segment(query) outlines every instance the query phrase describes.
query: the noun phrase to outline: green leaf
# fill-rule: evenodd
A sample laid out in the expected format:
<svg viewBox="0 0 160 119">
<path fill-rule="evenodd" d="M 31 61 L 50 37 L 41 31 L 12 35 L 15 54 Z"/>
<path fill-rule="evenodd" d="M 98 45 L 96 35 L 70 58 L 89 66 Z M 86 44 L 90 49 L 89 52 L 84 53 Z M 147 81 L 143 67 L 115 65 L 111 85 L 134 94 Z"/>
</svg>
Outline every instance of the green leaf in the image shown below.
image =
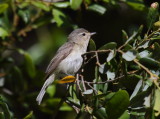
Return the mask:
<svg viewBox="0 0 160 119">
<path fill-rule="evenodd" d="M 88 9 L 89 10 L 96 12 L 102 15 L 106 12 L 106 8 L 98 4 L 93 4 L 89 6 Z"/>
<path fill-rule="evenodd" d="M 113 80 L 115 79 L 115 72 L 112 72 L 108 70 L 107 73 L 107 77 L 109 81 L 110 79 Z"/>
<path fill-rule="evenodd" d="M 24 55 L 25 63 L 24 61 L 26 72 L 27 70 L 28 75 L 32 78 L 34 78 L 36 74 L 35 66 L 32 59 L 29 54 L 25 52 Z"/>
<path fill-rule="evenodd" d="M 138 61 L 145 66 L 150 68 L 151 69 L 156 69 L 160 67 L 160 62 L 159 62 L 156 60 L 152 58 L 148 57 L 143 57 L 145 58 L 142 58 Z"/>
<path fill-rule="evenodd" d="M 28 23 L 30 20 L 31 19 L 30 12 L 29 10 L 19 10 L 18 13 L 19 17 L 20 15 L 21 17 L 25 23 Z"/>
<path fill-rule="evenodd" d="M 147 9 L 143 2 L 139 2 L 138 0 L 138 2 L 135 0 L 131 1 L 127 1 L 126 3 L 134 9 L 139 11 L 143 11 Z"/>
<path fill-rule="evenodd" d="M 70 3 L 67 1 L 65 2 L 57 2 L 53 4 L 55 6 L 59 8 L 65 8 L 69 7 Z"/>
<path fill-rule="evenodd" d="M 134 50 L 130 50 L 122 54 L 122 57 L 127 61 L 131 61 L 135 59 L 137 54 L 138 53 Z"/>
<path fill-rule="evenodd" d="M 156 89 L 155 92 L 155 98 L 154 109 L 156 112 L 155 111 L 155 116 L 159 116 L 160 114 L 160 90 L 158 89 Z"/>
<path fill-rule="evenodd" d="M 73 108 L 68 105 L 69 104 L 63 103 L 59 110 L 62 111 L 73 111 Z"/>
<path fill-rule="evenodd" d="M 96 46 L 94 41 L 91 39 L 90 38 L 88 49 L 89 47 L 89 51 L 95 51 L 96 50 Z"/>
<path fill-rule="evenodd" d="M 5 119 L 5 116 L 3 112 L 0 112 L 0 119 Z"/>
<path fill-rule="evenodd" d="M 11 114 L 7 104 L 3 101 L 1 95 L 0 98 L 0 106 L 5 116 L 5 119 L 11 119 Z M 2 115 L 3 115 L 3 114 L 2 113 Z"/>
<path fill-rule="evenodd" d="M 147 17 L 147 21 L 148 29 L 150 30 L 153 26 L 153 24 L 157 21 L 159 13 L 158 12 L 158 8 L 154 8 L 150 7 L 149 10 Z"/>
<path fill-rule="evenodd" d="M 133 90 L 134 90 L 134 89 L 137 84 L 139 80 L 143 79 L 143 77 L 139 75 L 135 74 L 129 74 L 131 75 L 127 75 L 127 76 L 122 79 L 124 80 L 121 80 L 121 82 L 123 85 L 124 86 L 128 89 Z"/>
<path fill-rule="evenodd" d="M 130 104 L 131 108 L 138 108 L 136 109 L 141 108 L 144 106 L 144 101 L 145 97 L 147 97 L 150 93 L 151 92 L 150 89 L 147 89 L 147 90 L 139 93 L 131 99 Z"/>
<path fill-rule="evenodd" d="M 107 58 L 107 62 L 111 61 L 114 57 L 115 55 L 115 51 L 113 50 L 111 50 Z"/>
<path fill-rule="evenodd" d="M 99 50 L 104 50 L 111 49 L 115 49 L 117 45 L 117 43 L 113 42 L 109 42 L 111 43 L 108 43 L 98 49 Z"/>
<path fill-rule="evenodd" d="M 106 111 L 104 107 L 102 107 L 99 109 L 94 111 L 93 113 L 97 118 L 98 119 L 108 119 L 108 117 L 106 113 Z"/>
<path fill-rule="evenodd" d="M 86 95 L 94 93 L 93 92 L 93 90 L 91 89 L 89 89 L 84 92 L 82 93 Z"/>
<path fill-rule="evenodd" d="M 0 6 L 0 14 L 4 13 L 3 12 L 7 10 L 8 6 L 9 5 L 5 3 L 1 3 Z"/>
<path fill-rule="evenodd" d="M 129 104 L 129 97 L 128 93 L 124 90 L 118 90 L 120 91 L 116 92 L 114 96 L 107 102 L 105 106 L 107 114 L 109 119 L 116 119 L 122 115 L 127 108 Z"/>
<path fill-rule="evenodd" d="M 46 92 L 50 95 L 48 96 L 53 97 L 55 95 L 56 89 L 55 85 L 51 85 L 47 88 Z"/>
<path fill-rule="evenodd" d="M 33 115 L 33 111 L 31 111 L 27 116 L 22 119 L 32 119 Z"/>
<path fill-rule="evenodd" d="M 31 1 L 31 3 L 35 6 L 44 10 L 47 12 L 50 10 L 50 7 L 45 4 L 44 2 L 40 1 Z"/>
<path fill-rule="evenodd" d="M 55 22 L 56 22 L 58 27 L 59 27 L 63 24 L 66 17 L 66 15 L 61 11 L 57 9 L 53 9 L 52 12 L 52 13 L 54 17 Z"/>
<path fill-rule="evenodd" d="M 130 100 L 135 96 L 137 95 L 142 85 L 142 80 L 139 80 L 139 81 L 136 86 L 131 96 L 130 95 Z"/>
<path fill-rule="evenodd" d="M 0 28 L 0 37 L 3 39 L 9 35 L 7 31 L 1 27 Z"/>
<path fill-rule="evenodd" d="M 117 119 L 130 119 L 130 115 L 129 115 L 128 111 L 126 111 L 122 114 L 124 115 L 121 115 L 121 117 Z"/>
<path fill-rule="evenodd" d="M 125 43 L 128 39 L 128 36 L 126 32 L 127 31 L 122 30 L 122 38 Z"/>
<path fill-rule="evenodd" d="M 82 0 L 70 0 L 70 5 L 73 10 L 75 10 L 79 9 L 81 4 L 82 4 Z"/>
</svg>

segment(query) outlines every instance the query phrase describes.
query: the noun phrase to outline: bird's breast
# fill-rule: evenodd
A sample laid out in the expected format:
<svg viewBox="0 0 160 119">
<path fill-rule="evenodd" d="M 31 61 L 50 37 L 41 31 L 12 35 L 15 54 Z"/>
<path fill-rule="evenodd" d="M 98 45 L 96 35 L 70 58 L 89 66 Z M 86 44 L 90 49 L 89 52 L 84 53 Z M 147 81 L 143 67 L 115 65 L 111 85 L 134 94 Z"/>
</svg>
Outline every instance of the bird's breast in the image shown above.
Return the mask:
<svg viewBox="0 0 160 119">
<path fill-rule="evenodd" d="M 58 67 L 58 71 L 63 73 L 67 75 L 74 75 L 80 68 L 82 64 L 83 60 L 81 55 L 85 53 L 86 52 L 86 48 L 85 50 L 84 48 L 82 49 L 78 47 L 74 47 L 70 54 L 63 60 L 62 61 L 59 65 Z"/>
</svg>

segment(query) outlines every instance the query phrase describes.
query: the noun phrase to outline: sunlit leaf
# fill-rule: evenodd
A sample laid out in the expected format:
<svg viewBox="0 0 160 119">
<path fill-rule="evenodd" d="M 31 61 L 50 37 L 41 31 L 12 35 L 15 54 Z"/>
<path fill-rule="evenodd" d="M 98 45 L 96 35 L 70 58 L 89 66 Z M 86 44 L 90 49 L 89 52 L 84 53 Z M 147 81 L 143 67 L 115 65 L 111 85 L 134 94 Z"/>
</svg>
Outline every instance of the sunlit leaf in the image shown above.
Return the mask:
<svg viewBox="0 0 160 119">
<path fill-rule="evenodd" d="M 46 92 L 50 95 L 48 96 L 53 97 L 56 91 L 56 89 L 55 85 L 51 85 L 47 88 Z"/>
<path fill-rule="evenodd" d="M 53 9 L 52 12 L 52 13 L 54 17 L 55 22 L 56 20 L 57 26 L 61 26 L 64 22 L 64 20 L 66 17 L 66 15 L 61 11 L 57 9 Z"/>
<path fill-rule="evenodd" d="M 79 9 L 81 4 L 82 4 L 82 0 L 70 0 L 70 5 L 73 10 L 75 10 Z"/>
<path fill-rule="evenodd" d="M 33 111 L 31 111 L 27 116 L 22 119 L 32 119 L 33 115 Z"/>
<path fill-rule="evenodd" d="M 132 50 L 130 50 L 128 51 L 124 53 L 123 53 L 122 57 L 127 61 L 131 61 L 135 59 L 136 57 L 136 51 Z"/>
<path fill-rule="evenodd" d="M 66 8 L 71 4 L 67 1 L 63 2 L 58 2 L 54 3 L 54 7 L 55 6 L 59 8 Z"/>
<path fill-rule="evenodd" d="M 154 110 L 156 111 L 155 114 L 156 116 L 160 115 L 160 90 L 158 89 L 156 89 L 155 92 L 155 97 Z"/>
<path fill-rule="evenodd" d="M 142 58 L 150 56 L 149 55 L 149 51 L 147 50 L 145 50 L 141 52 L 140 51 L 139 56 Z"/>
<path fill-rule="evenodd" d="M 112 81 L 115 77 L 115 72 L 112 72 L 108 70 L 107 72 L 107 76 L 109 80 L 110 78 Z"/>
<path fill-rule="evenodd" d="M 135 96 L 136 96 L 140 89 L 142 85 L 142 80 L 139 80 L 139 81 L 136 86 L 131 96 L 130 95 L 130 100 Z"/>
<path fill-rule="evenodd" d="M 127 1 L 126 3 L 134 9 L 140 11 L 142 11 L 147 10 L 146 6 L 142 3 L 144 2 L 141 2 L 137 1 L 139 2 L 132 0 L 134 1 Z"/>
<path fill-rule="evenodd" d="M 89 6 L 88 9 L 92 11 L 96 12 L 102 15 L 107 11 L 106 8 L 98 4 L 93 4 Z"/>
<path fill-rule="evenodd" d="M 107 62 L 111 61 L 114 57 L 115 55 L 115 51 L 113 50 L 111 50 L 107 58 Z"/>
<path fill-rule="evenodd" d="M 8 6 L 9 5 L 5 3 L 1 3 L 0 6 L 0 14 L 4 13 L 3 12 L 7 10 Z"/>
<path fill-rule="evenodd" d="M 39 1 L 33 1 L 35 0 L 31 1 L 31 2 L 33 5 L 46 11 L 49 11 L 50 9 L 51 8 L 44 3 L 45 2 Z"/>
<path fill-rule="evenodd" d="M 82 93 L 84 94 L 88 95 L 86 94 L 92 94 L 93 92 L 93 90 L 91 89 L 89 89 L 84 92 Z"/>
<path fill-rule="evenodd" d="M 0 37 L 3 39 L 9 35 L 7 31 L 1 27 L 0 28 Z"/>
</svg>

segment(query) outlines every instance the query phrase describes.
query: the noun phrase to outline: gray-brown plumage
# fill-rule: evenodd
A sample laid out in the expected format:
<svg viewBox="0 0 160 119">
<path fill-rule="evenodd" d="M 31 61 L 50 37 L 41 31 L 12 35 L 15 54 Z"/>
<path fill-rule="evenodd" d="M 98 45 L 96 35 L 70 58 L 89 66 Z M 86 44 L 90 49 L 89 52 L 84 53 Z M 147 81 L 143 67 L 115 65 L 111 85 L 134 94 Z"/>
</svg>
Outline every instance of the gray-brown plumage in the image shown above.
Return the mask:
<svg viewBox="0 0 160 119">
<path fill-rule="evenodd" d="M 86 30 L 82 28 L 80 28 L 75 30 L 69 34 L 68 41 L 63 45 L 59 48 L 56 54 L 50 62 L 47 68 L 46 73 L 46 80 L 38 96 L 37 97 L 36 101 L 40 104 L 45 93 L 46 88 L 53 82 L 55 78 L 58 78 L 63 77 L 69 75 L 75 75 L 75 74 L 80 68 L 82 64 L 83 60 L 81 56 L 83 54 L 86 52 L 90 37 L 92 37 L 90 36 L 96 33 L 91 33 Z"/>
</svg>

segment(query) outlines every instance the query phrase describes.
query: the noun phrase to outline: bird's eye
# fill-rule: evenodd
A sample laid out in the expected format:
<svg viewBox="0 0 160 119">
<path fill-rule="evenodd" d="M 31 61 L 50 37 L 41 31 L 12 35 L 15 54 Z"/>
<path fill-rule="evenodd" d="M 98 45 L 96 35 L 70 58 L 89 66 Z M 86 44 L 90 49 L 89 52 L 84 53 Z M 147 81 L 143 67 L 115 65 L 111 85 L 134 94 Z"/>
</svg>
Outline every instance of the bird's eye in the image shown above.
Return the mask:
<svg viewBox="0 0 160 119">
<path fill-rule="evenodd" d="M 82 36 L 85 36 L 87 34 L 83 33 L 82 32 Z"/>
</svg>

